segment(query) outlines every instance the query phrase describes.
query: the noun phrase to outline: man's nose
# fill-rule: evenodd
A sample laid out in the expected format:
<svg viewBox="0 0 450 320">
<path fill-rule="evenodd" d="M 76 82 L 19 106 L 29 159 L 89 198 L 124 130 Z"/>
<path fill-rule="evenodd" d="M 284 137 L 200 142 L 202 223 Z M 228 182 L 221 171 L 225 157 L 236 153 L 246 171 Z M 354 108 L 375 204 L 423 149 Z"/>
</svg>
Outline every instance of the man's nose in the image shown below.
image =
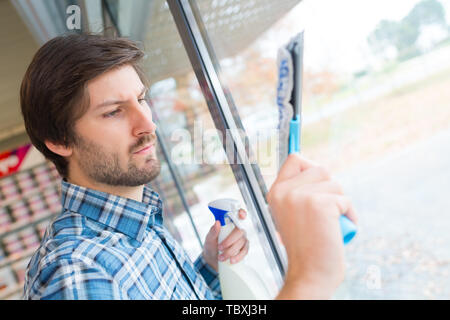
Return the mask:
<svg viewBox="0 0 450 320">
<path fill-rule="evenodd" d="M 156 130 L 156 124 L 152 120 L 152 112 L 149 106 L 145 103 L 142 104 L 137 101 L 133 104 L 131 122 L 133 129 L 133 135 L 137 137 L 150 134 L 154 134 Z"/>
</svg>

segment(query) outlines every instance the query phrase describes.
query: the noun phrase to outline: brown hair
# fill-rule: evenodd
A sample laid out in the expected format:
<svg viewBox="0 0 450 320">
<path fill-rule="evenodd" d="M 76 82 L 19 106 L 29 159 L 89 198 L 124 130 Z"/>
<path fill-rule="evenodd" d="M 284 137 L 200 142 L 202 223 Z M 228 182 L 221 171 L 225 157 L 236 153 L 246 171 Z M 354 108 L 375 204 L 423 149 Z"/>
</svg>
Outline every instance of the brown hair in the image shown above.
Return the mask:
<svg viewBox="0 0 450 320">
<path fill-rule="evenodd" d="M 40 48 L 35 55 L 24 76 L 20 91 L 20 102 L 26 130 L 34 146 L 48 159 L 54 163 L 61 177 L 68 177 L 68 163 L 65 158 L 54 153 L 47 148 L 44 141 L 69 146 L 76 142 L 76 135 L 74 131 L 74 124 L 86 111 L 89 106 L 89 98 L 87 90 L 87 82 L 110 70 L 129 64 L 134 67 L 144 85 L 148 86 L 148 81 L 144 73 L 138 64 L 145 55 L 135 42 L 124 38 L 107 38 L 101 35 L 83 34 L 68 34 L 51 39 Z"/>
</svg>

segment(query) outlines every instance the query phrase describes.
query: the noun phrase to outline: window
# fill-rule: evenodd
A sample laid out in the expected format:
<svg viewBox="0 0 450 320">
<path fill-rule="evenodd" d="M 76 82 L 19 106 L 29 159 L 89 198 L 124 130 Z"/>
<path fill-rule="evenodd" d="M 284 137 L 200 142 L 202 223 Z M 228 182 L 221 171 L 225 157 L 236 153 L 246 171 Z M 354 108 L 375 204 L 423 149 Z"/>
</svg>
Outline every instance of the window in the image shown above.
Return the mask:
<svg viewBox="0 0 450 320">
<path fill-rule="evenodd" d="M 276 126 L 277 114 L 275 99 L 277 75 L 276 64 L 277 50 L 301 30 L 305 30 L 304 58 L 302 154 L 329 168 L 352 199 L 360 218 L 359 234 L 346 248 L 347 267 L 346 280 L 334 297 L 344 299 L 433 299 L 449 297 L 448 277 L 450 270 L 448 248 L 450 244 L 447 234 L 450 220 L 445 215 L 450 204 L 447 195 L 450 179 L 448 146 L 450 141 L 450 98 L 449 94 L 450 68 L 449 0 L 402 1 L 394 4 L 390 1 L 365 2 L 351 1 L 345 3 L 329 0 L 301 1 L 277 1 L 277 6 L 291 6 L 289 13 L 282 15 L 275 24 L 266 23 L 269 15 L 277 15 L 277 10 L 272 7 L 269 14 L 257 15 L 257 1 L 198 1 L 198 6 L 220 66 L 223 81 L 228 87 L 247 133 L 255 136 Z M 277 174 L 264 170 L 263 159 L 258 159 L 265 182 L 269 187 Z M 229 26 L 220 25 L 217 20 L 224 15 L 230 20 Z"/>
</svg>

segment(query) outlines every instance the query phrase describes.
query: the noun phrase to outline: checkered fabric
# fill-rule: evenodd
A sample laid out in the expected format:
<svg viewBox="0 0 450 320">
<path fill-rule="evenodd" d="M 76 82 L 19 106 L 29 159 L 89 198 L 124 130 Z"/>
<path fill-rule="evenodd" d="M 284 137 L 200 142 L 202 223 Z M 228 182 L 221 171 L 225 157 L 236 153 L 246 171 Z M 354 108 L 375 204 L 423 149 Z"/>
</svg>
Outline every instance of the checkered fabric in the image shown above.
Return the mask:
<svg viewBox="0 0 450 320">
<path fill-rule="evenodd" d="M 202 255 L 193 263 L 184 250 L 168 232 L 163 225 L 162 204 L 158 194 L 145 185 L 142 202 L 82 187 L 62 180 L 62 213 L 53 220 L 47 229 L 41 244 L 33 256 L 27 268 L 23 299 L 91 299 L 95 300 L 112 299 L 222 299 L 217 274 L 203 259 Z"/>
</svg>

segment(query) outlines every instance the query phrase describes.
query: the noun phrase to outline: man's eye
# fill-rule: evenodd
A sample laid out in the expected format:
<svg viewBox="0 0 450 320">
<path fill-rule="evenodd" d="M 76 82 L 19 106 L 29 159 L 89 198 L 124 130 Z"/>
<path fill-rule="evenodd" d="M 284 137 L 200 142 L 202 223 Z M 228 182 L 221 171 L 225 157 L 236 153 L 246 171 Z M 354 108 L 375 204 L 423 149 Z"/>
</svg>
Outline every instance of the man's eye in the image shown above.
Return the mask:
<svg viewBox="0 0 450 320">
<path fill-rule="evenodd" d="M 142 99 L 138 99 L 138 102 L 141 104 L 145 102 L 146 102 L 145 98 L 140 98 Z"/>
<path fill-rule="evenodd" d="M 104 114 L 103 117 L 106 118 L 113 117 L 120 112 L 120 109 L 117 109 L 109 113 Z"/>
</svg>

